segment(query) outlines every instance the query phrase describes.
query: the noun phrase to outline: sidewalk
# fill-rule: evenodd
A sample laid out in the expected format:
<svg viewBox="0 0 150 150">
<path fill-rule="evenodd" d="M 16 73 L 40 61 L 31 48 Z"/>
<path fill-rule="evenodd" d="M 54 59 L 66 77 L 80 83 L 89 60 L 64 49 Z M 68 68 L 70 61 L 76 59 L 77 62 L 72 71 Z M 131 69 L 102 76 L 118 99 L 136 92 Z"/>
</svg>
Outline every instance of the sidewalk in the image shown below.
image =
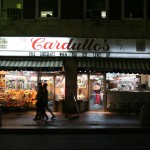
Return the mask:
<svg viewBox="0 0 150 150">
<path fill-rule="evenodd" d="M 48 149 L 61 150 L 96 150 L 100 149 L 103 150 L 120 150 L 118 149 L 125 150 L 129 150 L 149 149 L 150 147 L 149 140 L 150 136 L 150 132 L 149 128 L 145 130 L 140 125 L 140 116 L 133 114 L 119 114 L 113 113 L 89 112 L 81 113 L 79 118 L 74 117 L 70 118 L 66 118 L 64 114 L 59 113 L 55 113 L 57 119 L 53 120 L 49 120 L 48 122 L 42 121 L 33 121 L 32 119 L 34 118 L 35 112 L 29 112 L 28 115 L 23 115 L 19 117 L 15 116 L 11 116 L 8 114 L 3 115 L 2 120 L 2 126 L 0 130 L 0 145 L 2 150 L 10 149 L 15 150 L 21 150 L 19 149 L 26 150 L 50 150 Z"/>
<path fill-rule="evenodd" d="M 56 117 L 54 120 L 49 119 L 48 121 L 41 120 L 37 121 L 33 121 L 34 115 L 35 117 L 35 112 L 33 111 L 31 111 L 26 114 L 22 114 L 21 116 L 11 115 L 6 113 L 2 114 L 2 124 L 1 129 L 8 128 L 12 129 L 15 128 L 15 129 L 20 128 L 48 128 L 46 129 L 55 128 L 83 128 L 92 129 L 94 128 L 98 129 L 111 128 L 142 128 L 142 126 L 140 124 L 140 115 L 130 114 L 122 114 L 106 112 L 89 111 L 84 113 L 81 113 L 79 118 L 77 117 L 65 117 L 65 114 L 59 113 L 53 113 L 57 116 Z M 52 116 L 47 112 L 50 118 Z"/>
</svg>

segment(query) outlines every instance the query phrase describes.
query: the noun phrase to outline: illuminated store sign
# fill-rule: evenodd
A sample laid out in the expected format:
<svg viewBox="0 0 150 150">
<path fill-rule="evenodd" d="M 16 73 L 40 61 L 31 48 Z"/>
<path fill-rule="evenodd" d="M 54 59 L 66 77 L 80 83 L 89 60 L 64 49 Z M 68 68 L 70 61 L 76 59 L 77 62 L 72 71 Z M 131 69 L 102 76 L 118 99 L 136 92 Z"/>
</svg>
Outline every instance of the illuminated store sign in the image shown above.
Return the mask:
<svg viewBox="0 0 150 150">
<path fill-rule="evenodd" d="M 54 57 L 98 57 L 127 58 L 132 58 L 136 57 L 141 58 L 150 58 L 150 51 L 149 53 L 150 45 L 150 40 L 143 40 L 121 39 L 112 39 L 90 38 L 70 38 L 64 37 L 66 38 L 56 37 L 0 37 L 0 56 L 32 56 L 49 57 L 47 56 Z M 139 48 L 137 50 L 137 44 Z"/>
</svg>

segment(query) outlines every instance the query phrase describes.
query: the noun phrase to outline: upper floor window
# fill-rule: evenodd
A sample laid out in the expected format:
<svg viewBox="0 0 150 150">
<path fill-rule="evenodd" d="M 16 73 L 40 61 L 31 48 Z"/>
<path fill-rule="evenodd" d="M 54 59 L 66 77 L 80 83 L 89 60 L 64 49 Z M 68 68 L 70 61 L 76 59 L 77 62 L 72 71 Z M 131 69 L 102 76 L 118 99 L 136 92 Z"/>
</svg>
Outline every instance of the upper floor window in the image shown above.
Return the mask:
<svg viewBox="0 0 150 150">
<path fill-rule="evenodd" d="M 39 0 L 39 9 L 40 15 L 39 13 L 40 17 L 58 17 L 58 0 Z"/>
<path fill-rule="evenodd" d="M 144 0 L 124 0 L 124 18 L 144 18 Z"/>
<path fill-rule="evenodd" d="M 21 14 L 23 7 L 23 0 L 12 0 L 14 1 L 10 0 L 12 1 L 8 0 L 0 0 L 0 12 L 1 10 L 0 15 L 0 17 L 7 19 L 9 18 L 14 19 L 19 19 L 21 18 Z"/>
<path fill-rule="evenodd" d="M 109 20 L 121 20 L 122 16 L 121 15 L 122 10 L 121 12 L 122 5 L 121 0 L 109 0 L 109 6 L 108 4 L 109 8 L 109 10 L 108 8 L 109 12 L 108 16 Z"/>
<path fill-rule="evenodd" d="M 106 18 L 107 17 L 106 6 L 106 0 L 86 0 L 86 18 L 91 18 L 95 17 L 100 18 Z"/>
</svg>

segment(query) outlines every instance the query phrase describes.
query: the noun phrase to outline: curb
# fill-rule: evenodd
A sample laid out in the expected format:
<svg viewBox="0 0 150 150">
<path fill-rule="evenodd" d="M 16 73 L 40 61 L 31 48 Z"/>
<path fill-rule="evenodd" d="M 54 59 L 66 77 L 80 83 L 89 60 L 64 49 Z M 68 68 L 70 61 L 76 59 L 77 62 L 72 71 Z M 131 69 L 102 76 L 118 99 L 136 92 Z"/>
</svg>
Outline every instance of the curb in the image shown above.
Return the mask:
<svg viewBox="0 0 150 150">
<path fill-rule="evenodd" d="M 49 128 L 37 127 L 31 128 L 33 127 L 27 128 L 22 127 L 18 128 L 0 128 L 0 133 L 3 134 L 119 134 L 117 133 L 126 134 L 132 133 L 131 134 L 141 133 L 146 134 L 150 134 L 150 127 L 146 127 L 128 128 L 127 127 L 121 128 L 99 128 L 95 127 L 90 128 L 90 127 L 85 128 L 80 127 L 76 128 L 71 127 L 73 128 L 68 127 L 64 128 Z"/>
</svg>

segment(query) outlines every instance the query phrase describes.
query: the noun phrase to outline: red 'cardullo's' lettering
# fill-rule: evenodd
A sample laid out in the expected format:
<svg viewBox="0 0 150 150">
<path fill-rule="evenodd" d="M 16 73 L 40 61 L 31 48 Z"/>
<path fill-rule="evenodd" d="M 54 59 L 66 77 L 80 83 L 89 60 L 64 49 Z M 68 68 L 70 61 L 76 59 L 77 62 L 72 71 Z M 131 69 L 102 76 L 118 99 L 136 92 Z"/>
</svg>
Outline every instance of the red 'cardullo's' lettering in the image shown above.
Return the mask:
<svg viewBox="0 0 150 150">
<path fill-rule="evenodd" d="M 58 41 L 58 39 L 55 41 L 46 41 L 46 38 L 42 37 L 40 38 L 32 38 L 31 43 L 32 41 L 32 48 L 35 50 L 67 50 L 84 51 L 82 50 L 91 51 L 108 51 L 109 49 L 109 45 L 106 39 L 104 39 L 104 40 L 100 42 L 93 38 L 88 38 L 81 42 L 77 42 L 72 38 L 67 42 Z"/>
</svg>

